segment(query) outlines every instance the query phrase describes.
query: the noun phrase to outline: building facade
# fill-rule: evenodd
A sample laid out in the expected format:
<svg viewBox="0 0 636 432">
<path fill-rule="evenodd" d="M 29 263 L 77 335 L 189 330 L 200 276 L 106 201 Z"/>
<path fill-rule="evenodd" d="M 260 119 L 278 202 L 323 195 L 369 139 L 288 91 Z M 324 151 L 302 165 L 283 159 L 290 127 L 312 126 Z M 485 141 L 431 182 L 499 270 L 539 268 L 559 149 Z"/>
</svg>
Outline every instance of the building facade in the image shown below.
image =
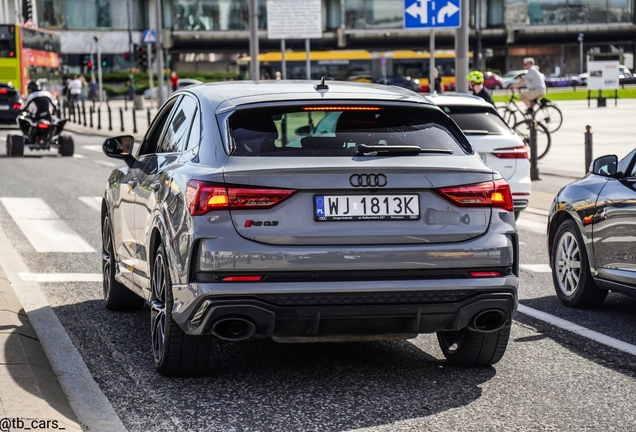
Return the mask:
<svg viewBox="0 0 636 432">
<path fill-rule="evenodd" d="M 481 66 L 502 70 L 521 68 L 522 57 L 535 56 L 544 72 L 550 73 L 558 66 L 562 72 L 579 73 L 581 41 L 585 50 L 634 52 L 636 48 L 635 0 L 470 0 L 470 46 L 476 60 L 480 59 L 478 46 L 482 47 Z M 72 67 L 79 65 L 83 55 L 95 51 L 94 36 L 98 36 L 101 52 L 112 58 L 108 65 L 114 70 L 127 68 L 123 53 L 129 51 L 129 42 L 140 43 L 143 29 L 154 28 L 154 0 L 37 0 L 37 20 L 39 26 L 59 31 L 62 35 L 62 46 L 66 63 Z M 162 0 L 165 45 L 173 66 L 193 70 L 215 70 L 223 66 L 212 64 L 214 60 L 227 59 L 249 50 L 249 0 Z M 322 0 L 323 38 L 311 40 L 312 49 L 364 49 L 378 51 L 400 49 L 428 50 L 429 31 L 403 30 L 404 1 L 394 0 Z M 267 39 L 266 0 L 259 0 L 259 35 L 261 52 L 280 50 L 280 41 Z M 453 49 L 455 31 L 439 31 L 435 33 L 437 49 Z M 304 51 L 304 41 L 286 41 L 287 49 Z"/>
</svg>

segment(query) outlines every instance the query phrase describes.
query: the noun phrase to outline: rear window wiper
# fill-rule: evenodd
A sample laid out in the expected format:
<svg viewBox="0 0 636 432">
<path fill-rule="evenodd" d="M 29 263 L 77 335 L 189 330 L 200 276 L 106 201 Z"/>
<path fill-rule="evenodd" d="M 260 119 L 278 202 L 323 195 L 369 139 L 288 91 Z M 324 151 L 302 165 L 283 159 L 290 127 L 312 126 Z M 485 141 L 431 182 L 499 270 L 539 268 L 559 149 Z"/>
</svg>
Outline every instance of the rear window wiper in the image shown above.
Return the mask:
<svg viewBox="0 0 636 432">
<path fill-rule="evenodd" d="M 409 154 L 432 153 L 453 154 L 455 150 L 447 149 L 423 149 L 418 146 L 401 146 L 379 145 L 373 145 L 359 144 L 357 147 L 357 156 L 373 153 L 377 153 L 378 155 L 397 154 Z"/>
</svg>

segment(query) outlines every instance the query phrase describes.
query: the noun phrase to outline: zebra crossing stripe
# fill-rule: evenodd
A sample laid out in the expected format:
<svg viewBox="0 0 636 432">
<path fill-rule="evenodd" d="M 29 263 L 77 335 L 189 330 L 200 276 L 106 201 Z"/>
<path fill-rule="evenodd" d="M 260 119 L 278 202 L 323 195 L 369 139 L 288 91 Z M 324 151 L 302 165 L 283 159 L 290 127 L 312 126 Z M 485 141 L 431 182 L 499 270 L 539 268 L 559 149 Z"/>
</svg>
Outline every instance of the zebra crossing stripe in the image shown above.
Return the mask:
<svg viewBox="0 0 636 432">
<path fill-rule="evenodd" d="M 73 253 L 85 253 L 96 252 L 93 248 L 77 234 L 40 198 L 14 198 L 2 197 L 0 201 L 16 224 L 36 251 L 40 253 L 54 252 Z"/>
<path fill-rule="evenodd" d="M 102 274 L 80 273 L 63 273 L 53 274 L 35 273 L 21 272 L 17 274 L 22 280 L 29 281 L 33 281 L 41 283 L 70 282 L 102 282 Z"/>
<path fill-rule="evenodd" d="M 90 197 L 79 197 L 78 199 L 91 208 L 97 211 L 101 211 L 101 205 L 102 197 L 96 196 L 92 196 Z"/>
<path fill-rule="evenodd" d="M 551 268 L 549 265 L 545 264 L 522 264 L 519 268 L 526 270 L 539 273 L 549 273 L 551 272 Z"/>
</svg>

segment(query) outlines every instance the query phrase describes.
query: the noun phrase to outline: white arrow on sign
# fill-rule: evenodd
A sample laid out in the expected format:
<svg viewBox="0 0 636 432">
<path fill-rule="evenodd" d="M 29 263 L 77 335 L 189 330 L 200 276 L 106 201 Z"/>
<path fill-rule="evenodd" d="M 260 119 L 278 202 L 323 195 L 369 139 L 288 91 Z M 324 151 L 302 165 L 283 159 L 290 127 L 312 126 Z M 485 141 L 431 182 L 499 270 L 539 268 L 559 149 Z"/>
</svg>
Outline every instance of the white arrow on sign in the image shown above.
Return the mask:
<svg viewBox="0 0 636 432">
<path fill-rule="evenodd" d="M 460 9 L 455 5 L 449 1 L 446 6 L 442 7 L 439 11 L 437 17 L 437 21 L 441 24 L 445 22 L 445 17 L 450 17 L 459 11 Z"/>
<path fill-rule="evenodd" d="M 419 0 L 412 4 L 407 8 L 405 10 L 408 14 L 415 18 L 420 17 L 420 24 L 428 24 L 428 4 L 430 0 Z"/>
</svg>

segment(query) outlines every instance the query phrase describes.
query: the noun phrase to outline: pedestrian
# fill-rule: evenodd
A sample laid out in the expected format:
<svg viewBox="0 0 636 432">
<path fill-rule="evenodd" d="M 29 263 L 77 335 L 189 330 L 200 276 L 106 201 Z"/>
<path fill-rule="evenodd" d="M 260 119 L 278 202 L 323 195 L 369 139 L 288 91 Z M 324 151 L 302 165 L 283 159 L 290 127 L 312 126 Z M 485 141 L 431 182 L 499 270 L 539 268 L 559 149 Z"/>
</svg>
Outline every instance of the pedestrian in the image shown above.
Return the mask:
<svg viewBox="0 0 636 432">
<path fill-rule="evenodd" d="M 282 75 L 280 71 L 276 71 L 275 74 L 275 80 L 282 80 Z"/>
<path fill-rule="evenodd" d="M 484 76 L 482 72 L 478 71 L 471 71 L 467 77 L 469 83 L 469 87 L 473 94 L 480 97 L 486 101 L 494 106 L 494 103 L 490 94 L 489 90 L 484 87 Z"/>
<path fill-rule="evenodd" d="M 127 83 L 128 85 L 128 100 L 133 101 L 134 99 L 135 92 L 134 79 L 133 75 L 131 74 L 129 79 Z"/>
<path fill-rule="evenodd" d="M 434 82 L 434 90 L 439 94 L 445 93 L 444 92 L 441 77 L 439 77 L 439 72 L 437 68 L 433 68 Z"/>
<path fill-rule="evenodd" d="M 89 85 L 88 95 L 89 101 L 90 99 L 93 103 L 93 107 L 98 98 L 98 85 L 95 79 L 96 78 L 91 78 L 91 81 Z"/>
<path fill-rule="evenodd" d="M 72 81 L 70 81 L 69 88 L 71 106 L 75 106 L 77 103 L 82 90 L 82 82 L 78 75 L 75 75 Z"/>
<path fill-rule="evenodd" d="M 532 108 L 535 102 L 543 96 L 546 92 L 545 76 L 539 71 L 538 65 L 537 67 L 533 58 L 529 57 L 523 60 L 523 67 L 527 72 L 524 77 L 523 76 L 515 86 L 518 87 L 526 86 L 528 89 L 520 94 L 521 99 L 528 108 L 526 114 L 531 115 L 533 111 Z"/>
<path fill-rule="evenodd" d="M 79 97 L 79 99 L 82 103 L 83 107 L 88 96 L 88 86 L 85 77 L 82 75 L 80 75 L 80 80 L 82 85 Z"/>
<path fill-rule="evenodd" d="M 179 78 L 177 75 L 176 71 L 172 71 L 169 79 L 172 91 L 173 92 L 175 92 L 178 88 L 178 84 Z"/>
</svg>

